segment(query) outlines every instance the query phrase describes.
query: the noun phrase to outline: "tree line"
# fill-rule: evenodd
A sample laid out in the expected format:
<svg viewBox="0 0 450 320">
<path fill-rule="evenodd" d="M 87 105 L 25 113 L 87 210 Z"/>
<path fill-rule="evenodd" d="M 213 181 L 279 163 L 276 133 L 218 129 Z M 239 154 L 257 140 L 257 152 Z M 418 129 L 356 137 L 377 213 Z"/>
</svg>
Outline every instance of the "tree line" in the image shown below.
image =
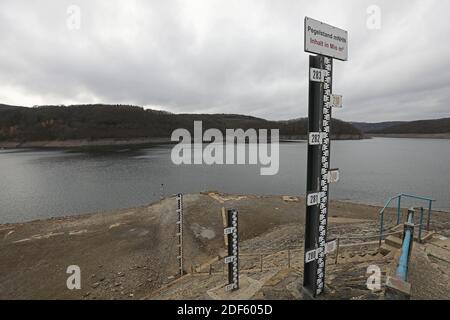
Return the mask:
<svg viewBox="0 0 450 320">
<path fill-rule="evenodd" d="M 52 106 L 43 106 L 28 108 L 0 105 L 0 141 L 41 141 L 54 140 L 89 139 L 93 140 L 109 138 L 116 139 L 151 138 L 169 138 L 175 129 L 184 128 L 192 132 L 194 121 L 202 121 L 204 130 L 211 128 L 220 129 L 224 134 L 226 129 L 280 129 L 280 136 L 303 136 L 307 134 L 307 118 L 284 121 L 271 121 L 250 116 L 231 114 L 175 114 L 163 111 L 153 110 L 131 105 L 115 105 L 94 104 L 90 105 Z M 350 135 L 362 137 L 362 132 L 351 124 L 334 119 L 332 123 L 332 135 Z"/>
</svg>

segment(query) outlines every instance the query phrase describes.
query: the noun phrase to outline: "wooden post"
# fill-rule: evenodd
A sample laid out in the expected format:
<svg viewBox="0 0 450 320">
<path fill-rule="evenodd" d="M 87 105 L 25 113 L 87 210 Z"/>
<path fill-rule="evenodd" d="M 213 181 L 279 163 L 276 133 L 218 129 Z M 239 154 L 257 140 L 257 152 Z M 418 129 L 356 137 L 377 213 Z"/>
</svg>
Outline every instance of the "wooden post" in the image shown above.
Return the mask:
<svg viewBox="0 0 450 320">
<path fill-rule="evenodd" d="M 288 250 L 288 268 L 291 268 L 291 252 L 289 247 Z"/>
<path fill-rule="evenodd" d="M 338 261 L 339 251 L 340 242 L 340 238 L 337 238 L 337 245 L 336 252 L 335 261 L 335 265 L 336 265 Z"/>
<path fill-rule="evenodd" d="M 260 272 L 263 272 L 263 256 L 264 255 L 260 254 Z"/>
</svg>

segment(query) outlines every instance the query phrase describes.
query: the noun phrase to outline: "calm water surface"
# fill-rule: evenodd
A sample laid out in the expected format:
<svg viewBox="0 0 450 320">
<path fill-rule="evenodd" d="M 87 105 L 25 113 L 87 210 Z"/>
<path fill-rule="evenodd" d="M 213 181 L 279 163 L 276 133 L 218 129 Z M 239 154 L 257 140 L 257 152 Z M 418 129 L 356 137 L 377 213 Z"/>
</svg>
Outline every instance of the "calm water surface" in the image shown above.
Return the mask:
<svg viewBox="0 0 450 320">
<path fill-rule="evenodd" d="M 119 148 L 76 151 L 52 150 L 0 150 L 0 223 L 24 221 L 143 205 L 159 199 L 161 195 L 169 195 L 180 192 L 191 193 L 208 190 L 217 190 L 230 193 L 301 195 L 305 194 L 307 145 L 303 143 L 281 143 L 279 173 L 274 176 L 260 176 L 260 167 L 256 165 L 245 165 L 209 166 L 205 165 L 173 166 L 170 156 L 172 146 L 166 145 L 142 148 Z M 401 192 L 434 197 L 437 201 L 434 207 L 450 211 L 450 140 L 393 139 L 378 138 L 361 141 L 332 141 L 332 167 L 340 168 L 342 180 L 331 186 L 331 198 L 379 205 L 383 205 L 387 198 Z M 419 203 L 405 201 L 404 206 L 419 205 Z"/>
</svg>

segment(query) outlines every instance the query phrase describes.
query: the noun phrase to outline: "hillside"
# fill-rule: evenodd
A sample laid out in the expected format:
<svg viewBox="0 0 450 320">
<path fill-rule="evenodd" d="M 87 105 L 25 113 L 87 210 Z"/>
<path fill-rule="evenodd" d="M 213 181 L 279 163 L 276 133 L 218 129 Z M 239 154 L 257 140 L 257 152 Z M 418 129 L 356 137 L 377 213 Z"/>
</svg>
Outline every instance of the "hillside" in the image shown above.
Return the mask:
<svg viewBox="0 0 450 320">
<path fill-rule="evenodd" d="M 351 122 L 351 124 L 365 133 L 378 134 L 439 134 L 450 133 L 450 118 L 445 118 L 441 119 L 426 120 L 410 121 L 399 121 L 387 122 L 373 123 L 355 122 Z"/>
<path fill-rule="evenodd" d="M 280 135 L 292 137 L 305 136 L 307 132 L 307 119 L 301 119 L 286 121 L 270 121 L 263 119 L 244 115 L 222 114 L 173 114 L 163 111 L 145 110 L 141 107 L 128 105 L 75 105 L 71 106 L 43 106 L 31 108 L 5 107 L 0 107 L 0 141 L 14 141 L 18 142 L 33 141 L 46 141 L 84 139 L 92 140 L 103 139 L 169 138 L 175 129 L 184 128 L 193 132 L 193 121 L 198 120 L 203 121 L 203 129 L 216 128 L 220 130 L 241 128 L 245 130 L 250 128 L 259 129 L 280 129 Z M 335 119 L 332 124 L 332 132 L 333 136 L 345 135 L 354 139 L 363 138 L 361 131 L 350 124 Z"/>
<path fill-rule="evenodd" d="M 6 110 L 16 110 L 20 108 L 24 108 L 24 107 L 9 105 L 4 104 L 0 104 L 0 112 Z"/>
<path fill-rule="evenodd" d="M 389 121 L 387 122 L 370 123 L 366 122 L 350 122 L 351 124 L 362 131 L 362 132 L 367 133 L 383 130 L 390 127 L 401 124 L 406 122 L 398 121 Z"/>
<path fill-rule="evenodd" d="M 396 134 L 429 134 L 450 133 L 450 118 L 442 118 L 444 119 L 428 120 L 422 120 L 403 123 L 397 124 L 380 130 L 372 131 L 373 133 Z"/>
</svg>

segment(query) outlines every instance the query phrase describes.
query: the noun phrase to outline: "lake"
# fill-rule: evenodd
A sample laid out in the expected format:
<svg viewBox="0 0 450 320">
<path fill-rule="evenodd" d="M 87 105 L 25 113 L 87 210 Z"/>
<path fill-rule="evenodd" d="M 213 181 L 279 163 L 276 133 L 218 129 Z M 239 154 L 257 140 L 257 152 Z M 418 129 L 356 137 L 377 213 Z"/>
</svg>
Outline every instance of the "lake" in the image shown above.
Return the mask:
<svg viewBox="0 0 450 320">
<path fill-rule="evenodd" d="M 0 223 L 24 221 L 144 205 L 176 193 L 193 193 L 210 190 L 239 194 L 305 195 L 307 147 L 306 143 L 280 143 L 280 165 L 278 174 L 274 176 L 260 176 L 260 165 L 174 165 L 171 160 L 171 145 L 163 145 L 139 148 L 124 147 L 71 150 L 46 150 L 30 149 L 0 150 Z M 402 192 L 431 197 L 437 200 L 434 208 L 450 211 L 450 140 L 374 138 L 369 140 L 349 141 L 333 141 L 331 149 L 331 166 L 340 169 L 340 182 L 331 185 L 331 198 L 378 205 L 382 206 L 387 198 Z M 420 205 L 421 203 L 404 201 L 405 206 Z"/>
</svg>

